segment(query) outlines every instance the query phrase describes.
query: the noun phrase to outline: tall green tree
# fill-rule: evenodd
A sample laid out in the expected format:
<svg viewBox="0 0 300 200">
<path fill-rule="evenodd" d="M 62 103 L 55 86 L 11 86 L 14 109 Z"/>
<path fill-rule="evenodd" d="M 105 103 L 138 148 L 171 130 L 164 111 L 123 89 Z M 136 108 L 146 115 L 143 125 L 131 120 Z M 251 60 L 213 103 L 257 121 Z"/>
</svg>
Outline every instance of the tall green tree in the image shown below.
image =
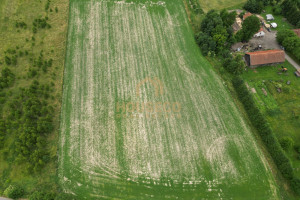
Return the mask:
<svg viewBox="0 0 300 200">
<path fill-rule="evenodd" d="M 239 35 L 240 33 L 241 41 L 247 42 L 252 38 L 254 34 L 258 32 L 260 28 L 260 23 L 259 18 L 253 15 L 247 18 L 246 18 L 242 24 L 242 29 L 238 32 L 241 32 L 237 34 Z"/>
</svg>

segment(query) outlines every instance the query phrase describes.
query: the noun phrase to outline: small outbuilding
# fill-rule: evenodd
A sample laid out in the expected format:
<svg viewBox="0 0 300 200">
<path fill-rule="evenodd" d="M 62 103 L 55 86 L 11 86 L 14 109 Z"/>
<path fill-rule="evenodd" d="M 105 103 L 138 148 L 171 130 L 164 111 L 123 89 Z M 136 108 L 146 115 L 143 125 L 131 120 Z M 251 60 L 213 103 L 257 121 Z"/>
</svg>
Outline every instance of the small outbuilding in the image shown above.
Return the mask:
<svg viewBox="0 0 300 200">
<path fill-rule="evenodd" d="M 264 37 L 265 35 L 264 29 L 261 27 L 259 31 L 253 36 L 255 37 Z"/>
<path fill-rule="evenodd" d="M 271 27 L 273 28 L 277 28 L 277 23 L 271 23 Z"/>
<path fill-rule="evenodd" d="M 277 64 L 285 62 L 285 54 L 283 50 L 275 49 L 276 50 L 271 50 L 252 52 L 247 52 L 245 56 L 245 58 L 247 65 L 254 68 L 255 67 L 263 65 L 268 65 Z"/>
<path fill-rule="evenodd" d="M 274 18 L 272 14 L 268 14 L 266 15 L 267 21 L 275 20 L 274 19 Z"/>
</svg>

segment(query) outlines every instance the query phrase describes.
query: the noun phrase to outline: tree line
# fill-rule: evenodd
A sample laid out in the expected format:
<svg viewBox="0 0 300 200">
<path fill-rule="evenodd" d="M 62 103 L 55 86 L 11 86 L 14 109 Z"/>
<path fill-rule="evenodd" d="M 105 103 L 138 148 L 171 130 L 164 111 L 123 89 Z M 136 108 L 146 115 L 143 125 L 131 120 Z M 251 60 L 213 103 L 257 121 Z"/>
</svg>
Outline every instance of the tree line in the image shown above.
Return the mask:
<svg viewBox="0 0 300 200">
<path fill-rule="evenodd" d="M 300 37 L 298 37 L 292 30 L 284 29 L 286 30 L 281 30 L 277 32 L 277 34 L 276 38 L 279 44 L 281 44 L 285 49 L 287 51 L 294 55 L 295 58 L 299 61 L 300 61 Z"/>
</svg>

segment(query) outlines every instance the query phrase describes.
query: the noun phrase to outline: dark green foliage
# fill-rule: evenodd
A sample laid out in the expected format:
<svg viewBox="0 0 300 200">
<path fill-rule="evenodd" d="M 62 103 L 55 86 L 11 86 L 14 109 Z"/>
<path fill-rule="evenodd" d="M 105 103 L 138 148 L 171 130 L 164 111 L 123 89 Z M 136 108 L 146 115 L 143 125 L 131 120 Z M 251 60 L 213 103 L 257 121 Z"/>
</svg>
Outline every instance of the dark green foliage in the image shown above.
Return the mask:
<svg viewBox="0 0 300 200">
<path fill-rule="evenodd" d="M 258 18 L 256 16 L 252 15 L 252 16 L 246 18 L 243 23 L 242 25 L 242 29 L 237 33 L 236 37 L 238 41 L 248 42 L 253 36 L 253 35 L 259 31 L 260 27 L 260 22 Z"/>
<path fill-rule="evenodd" d="M 285 49 L 295 56 L 298 61 L 300 61 L 300 38 L 291 30 L 279 30 L 277 34 L 277 39 L 278 43 L 285 47 Z"/>
<path fill-rule="evenodd" d="M 34 60 L 34 62 L 33 66 L 35 67 L 42 68 L 43 71 L 46 72 L 47 72 L 47 69 L 52 66 L 53 60 L 54 59 L 45 60 L 43 55 L 43 51 L 41 51 L 38 59 L 36 60 Z"/>
<path fill-rule="evenodd" d="M 60 193 L 56 196 L 55 200 L 76 200 L 76 199 L 73 195 L 64 193 Z"/>
<path fill-rule="evenodd" d="M 59 8 L 55 7 L 55 12 L 58 13 L 58 9 Z"/>
<path fill-rule="evenodd" d="M 232 17 L 235 16 L 235 13 L 229 13 L 225 10 L 224 9 L 221 13 L 222 17 L 220 15 L 217 11 L 213 10 L 212 10 L 207 13 L 201 24 L 201 30 L 203 31 L 196 34 L 196 39 L 197 43 L 200 47 L 204 55 L 213 55 L 218 54 L 229 48 L 235 41 L 233 35 L 233 31 L 231 27 L 233 23 L 235 18 Z M 223 24 L 223 20 L 225 21 Z"/>
<path fill-rule="evenodd" d="M 232 83 L 240 100 L 243 104 L 252 124 L 256 128 L 262 139 L 279 171 L 280 171 L 284 178 L 288 180 L 291 187 L 295 193 L 300 194 L 299 181 L 300 180 L 296 179 L 290 161 L 285 154 L 275 136 L 272 130 L 262 114 L 261 114 L 254 101 L 252 96 L 245 85 L 244 81 L 238 76 L 235 76 L 232 81 Z"/>
<path fill-rule="evenodd" d="M 294 32 L 293 31 L 288 29 L 283 29 L 285 30 L 279 30 L 277 33 L 276 37 L 279 44 L 282 44 L 284 40 L 285 39 L 289 37 L 293 37 L 296 36 Z"/>
<path fill-rule="evenodd" d="M 272 9 L 275 15 L 280 15 L 282 11 L 282 8 L 278 5 L 276 6 L 274 6 L 273 9 Z"/>
<path fill-rule="evenodd" d="M 44 17 L 46 18 L 38 18 L 33 21 L 33 32 L 36 33 L 38 29 L 42 29 L 49 28 L 47 29 L 51 28 L 51 26 L 48 22 L 47 24 L 48 17 Z"/>
<path fill-rule="evenodd" d="M 208 52 L 215 52 L 216 50 L 216 43 L 208 34 L 201 32 L 199 32 L 197 36 L 196 34 L 196 41 L 198 45 L 199 45 L 201 49 L 203 54 L 206 55 L 208 55 Z"/>
<path fill-rule="evenodd" d="M 50 89 L 50 85 L 41 85 L 36 81 L 34 81 L 27 90 L 22 88 L 21 87 L 19 96 L 15 97 L 9 104 L 10 112 L 8 119 L 17 123 L 12 124 L 10 128 L 14 131 L 18 133 L 17 138 L 15 142 L 15 148 L 16 162 L 23 163 L 27 163 L 27 169 L 30 173 L 31 171 L 36 172 L 40 171 L 45 164 L 49 159 L 45 146 L 46 146 L 45 136 L 53 130 L 52 120 L 54 111 L 52 107 L 49 107 L 44 99 L 49 96 Z"/>
<path fill-rule="evenodd" d="M 282 10 L 282 14 L 286 17 L 291 24 L 298 26 L 300 21 L 300 16 L 299 3 L 300 5 L 299 1 L 289 0 L 284 0 L 282 4 L 281 5 Z M 300 28 L 299 26 L 298 28 Z"/>
<path fill-rule="evenodd" d="M 38 191 L 36 191 L 30 195 L 29 200 L 55 200 L 55 196 L 57 196 L 53 193 L 45 192 Z"/>
<path fill-rule="evenodd" d="M 1 72 L 0 83 L 0 91 L 5 88 L 10 87 L 13 83 L 15 79 L 15 75 L 12 73 L 10 69 L 6 68 L 4 68 L 4 70 L 3 68 Z"/>
<path fill-rule="evenodd" d="M 36 69 L 32 68 L 29 68 L 29 70 L 27 74 L 28 78 L 32 78 L 36 76 L 38 74 Z"/>
<path fill-rule="evenodd" d="M 223 25 L 227 27 L 229 27 L 233 25 L 235 21 L 236 15 L 237 14 L 234 10 L 234 12 L 230 12 L 230 14 L 227 10 L 223 9 L 220 13 L 220 16 L 223 22 Z"/>
<path fill-rule="evenodd" d="M 294 192 L 298 195 L 300 195 L 300 179 L 298 178 L 294 178 L 292 179 L 290 184 Z"/>
<path fill-rule="evenodd" d="M 3 144 L 6 133 L 6 124 L 4 120 L 0 119 L 0 150 L 3 146 Z"/>
<path fill-rule="evenodd" d="M 50 0 L 47 0 L 45 7 L 45 11 L 49 11 L 48 10 L 50 6 Z"/>
<path fill-rule="evenodd" d="M 245 64 L 243 60 L 241 55 L 237 55 L 237 56 L 233 58 L 234 57 L 230 54 L 225 55 L 227 56 L 224 55 L 223 65 L 224 69 L 225 69 L 230 73 L 235 75 L 242 74 L 245 68 Z"/>
<path fill-rule="evenodd" d="M 7 65 L 11 65 L 12 62 L 10 57 L 6 56 L 5 57 L 5 62 Z"/>
<path fill-rule="evenodd" d="M 258 0 L 247 0 L 247 1 L 243 8 L 248 11 L 252 13 L 259 13 L 257 14 L 261 13 L 264 7 L 264 5 L 262 1 Z"/>
<path fill-rule="evenodd" d="M 210 10 L 206 15 L 201 24 L 201 31 L 211 36 L 215 28 L 219 25 L 219 26 L 223 26 L 222 18 L 220 16 L 218 12 L 214 10 Z"/>
<path fill-rule="evenodd" d="M 16 25 L 15 23 L 16 28 L 20 28 L 25 29 L 27 28 L 27 24 L 24 22 L 16 22 Z"/>
<path fill-rule="evenodd" d="M 279 142 L 282 148 L 287 151 L 291 150 L 294 145 L 294 142 L 292 138 L 288 137 L 284 137 L 280 138 Z"/>
<path fill-rule="evenodd" d="M 22 197 L 24 195 L 24 191 L 20 186 L 16 185 L 11 185 L 5 189 L 4 194 L 6 196 L 10 198 L 15 199 Z"/>
</svg>

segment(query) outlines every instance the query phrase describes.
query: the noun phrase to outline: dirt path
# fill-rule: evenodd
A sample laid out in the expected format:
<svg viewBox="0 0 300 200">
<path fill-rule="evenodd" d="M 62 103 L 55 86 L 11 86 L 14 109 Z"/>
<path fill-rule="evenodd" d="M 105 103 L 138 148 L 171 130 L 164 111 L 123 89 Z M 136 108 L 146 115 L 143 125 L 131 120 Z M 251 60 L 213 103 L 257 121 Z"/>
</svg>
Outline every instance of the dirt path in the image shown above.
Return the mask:
<svg viewBox="0 0 300 200">
<path fill-rule="evenodd" d="M 1 197 L 0 196 L 0 200 L 10 200 L 12 199 Z"/>
<path fill-rule="evenodd" d="M 296 70 L 300 69 L 300 65 L 296 62 L 288 55 L 285 53 L 285 57 L 287 61 L 288 59 L 289 63 L 291 63 L 296 69 Z"/>
</svg>

